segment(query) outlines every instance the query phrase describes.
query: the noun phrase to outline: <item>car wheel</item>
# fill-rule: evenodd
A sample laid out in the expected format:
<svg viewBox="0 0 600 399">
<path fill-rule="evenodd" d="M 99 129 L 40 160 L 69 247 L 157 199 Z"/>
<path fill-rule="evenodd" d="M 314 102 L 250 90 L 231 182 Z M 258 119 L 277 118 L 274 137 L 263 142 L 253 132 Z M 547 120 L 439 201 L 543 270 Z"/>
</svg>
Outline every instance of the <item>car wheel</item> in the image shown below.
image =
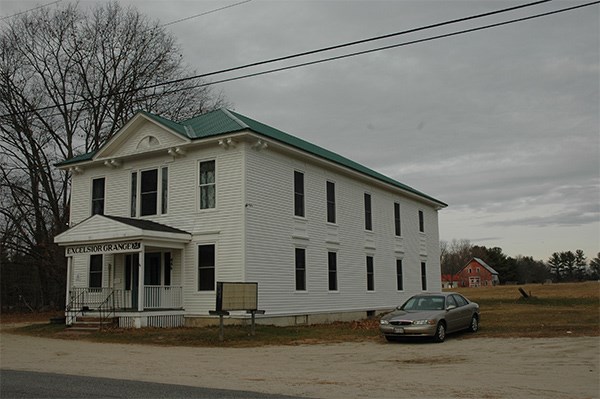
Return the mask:
<svg viewBox="0 0 600 399">
<path fill-rule="evenodd" d="M 434 337 L 433 337 L 435 342 L 441 343 L 445 340 L 446 332 L 446 328 L 444 323 L 443 322 L 439 322 L 436 328 L 436 331 Z"/>
<path fill-rule="evenodd" d="M 478 331 L 479 327 L 479 321 L 476 315 L 473 315 L 469 328 L 469 331 L 473 332 L 473 333 Z"/>
</svg>

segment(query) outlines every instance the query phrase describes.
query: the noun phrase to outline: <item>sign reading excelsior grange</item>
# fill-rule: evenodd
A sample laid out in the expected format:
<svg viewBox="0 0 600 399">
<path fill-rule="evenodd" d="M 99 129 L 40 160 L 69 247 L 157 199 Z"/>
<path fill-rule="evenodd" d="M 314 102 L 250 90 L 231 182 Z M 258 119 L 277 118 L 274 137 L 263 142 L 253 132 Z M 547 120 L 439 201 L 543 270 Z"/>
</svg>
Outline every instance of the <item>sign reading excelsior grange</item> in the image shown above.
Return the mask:
<svg viewBox="0 0 600 399">
<path fill-rule="evenodd" d="M 138 241 L 134 242 L 110 243 L 97 244 L 66 247 L 66 255 L 82 254 L 93 253 L 115 253 L 122 252 L 139 251 L 141 248 L 141 242 Z"/>
</svg>

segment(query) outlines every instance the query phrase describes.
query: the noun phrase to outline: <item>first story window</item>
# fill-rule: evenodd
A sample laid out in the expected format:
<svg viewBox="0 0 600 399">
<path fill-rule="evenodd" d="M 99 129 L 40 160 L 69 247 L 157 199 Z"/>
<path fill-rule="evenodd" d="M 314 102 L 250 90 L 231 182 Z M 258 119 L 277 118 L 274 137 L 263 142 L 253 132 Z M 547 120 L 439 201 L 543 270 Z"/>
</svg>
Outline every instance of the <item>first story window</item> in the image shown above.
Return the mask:
<svg viewBox="0 0 600 399">
<path fill-rule="evenodd" d="M 426 264 L 425 262 L 421 262 L 421 275 L 422 289 L 423 291 L 427 290 L 427 285 L 426 268 Z"/>
<path fill-rule="evenodd" d="M 215 246 L 213 243 L 208 245 L 198 245 L 198 291 L 214 291 L 215 287 Z"/>
<path fill-rule="evenodd" d="M 203 161 L 199 163 L 199 191 L 200 209 L 211 209 L 216 207 L 216 169 L 215 160 Z"/>
<path fill-rule="evenodd" d="M 295 248 L 295 280 L 296 290 L 301 291 L 306 291 L 306 250 L 302 248 Z"/>
<path fill-rule="evenodd" d="M 373 257 L 371 256 L 366 256 L 366 261 L 367 283 L 367 290 L 370 291 L 374 291 L 374 272 Z"/>
<path fill-rule="evenodd" d="M 328 252 L 328 285 L 330 291 L 337 291 L 338 287 L 337 280 L 337 252 Z"/>
<path fill-rule="evenodd" d="M 105 178 L 103 177 L 101 178 L 97 178 L 92 180 L 92 204 L 91 214 L 93 215 L 97 214 L 104 215 L 105 190 Z"/>
<path fill-rule="evenodd" d="M 91 255 L 90 256 L 89 281 L 89 288 L 102 288 L 102 283 L 103 255 L 99 254 Z"/>
<path fill-rule="evenodd" d="M 132 172 L 131 177 L 131 199 L 130 204 L 132 217 L 141 216 L 147 216 L 167 213 L 168 199 L 168 167 L 146 170 L 138 172 Z"/>
<path fill-rule="evenodd" d="M 396 263 L 396 270 L 397 290 L 402 292 L 403 288 L 403 269 L 402 260 L 397 258 Z"/>
</svg>

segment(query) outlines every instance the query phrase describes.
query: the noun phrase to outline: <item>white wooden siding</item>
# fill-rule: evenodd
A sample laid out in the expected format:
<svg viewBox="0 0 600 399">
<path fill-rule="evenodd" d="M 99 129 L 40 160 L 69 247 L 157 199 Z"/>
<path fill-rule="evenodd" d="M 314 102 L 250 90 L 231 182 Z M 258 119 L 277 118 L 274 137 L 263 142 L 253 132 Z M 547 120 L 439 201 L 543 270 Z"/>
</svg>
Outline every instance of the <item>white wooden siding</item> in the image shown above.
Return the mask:
<svg viewBox="0 0 600 399">
<path fill-rule="evenodd" d="M 246 269 L 246 280 L 259 282 L 259 306 L 270 314 L 281 314 L 381 309 L 396 306 L 410 295 L 421 291 L 421 261 L 427 262 L 428 291 L 441 290 L 439 275 L 439 253 L 436 210 L 422 203 L 418 203 L 395 190 L 389 190 L 355 179 L 322 166 L 291 159 L 287 156 L 270 150 L 258 152 L 249 149 L 246 157 L 247 178 L 246 185 L 248 202 L 253 206 L 247 210 Z M 305 187 L 305 218 L 293 217 L 293 170 L 304 171 Z M 306 248 L 306 291 L 295 291 L 294 247 Z M 326 180 L 336 181 L 336 225 L 326 224 Z M 337 252 L 338 291 L 332 292 L 328 288 L 328 262 L 327 255 L 329 251 Z M 364 230 L 364 192 L 371 193 L 373 231 Z M 366 255 L 373 256 L 375 291 L 367 292 Z M 394 232 L 394 201 L 401 204 L 402 238 L 396 238 Z M 396 259 L 403 259 L 404 289 L 398 293 L 396 283 Z M 418 210 L 424 210 L 426 229 L 425 234 L 418 234 Z"/>
</svg>

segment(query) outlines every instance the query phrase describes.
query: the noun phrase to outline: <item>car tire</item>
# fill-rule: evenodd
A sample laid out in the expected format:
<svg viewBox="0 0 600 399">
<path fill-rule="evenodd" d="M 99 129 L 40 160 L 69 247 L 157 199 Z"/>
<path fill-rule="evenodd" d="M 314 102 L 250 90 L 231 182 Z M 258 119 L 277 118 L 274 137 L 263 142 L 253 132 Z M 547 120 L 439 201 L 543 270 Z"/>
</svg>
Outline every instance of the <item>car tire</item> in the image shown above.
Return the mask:
<svg viewBox="0 0 600 399">
<path fill-rule="evenodd" d="M 441 322 L 439 322 L 436 328 L 435 334 L 433 338 L 435 342 L 439 343 L 444 342 L 446 335 L 446 328 L 445 323 Z"/>
<path fill-rule="evenodd" d="M 477 316 L 473 314 L 469 328 L 469 331 L 474 333 L 478 331 L 479 327 L 479 321 Z"/>
</svg>

